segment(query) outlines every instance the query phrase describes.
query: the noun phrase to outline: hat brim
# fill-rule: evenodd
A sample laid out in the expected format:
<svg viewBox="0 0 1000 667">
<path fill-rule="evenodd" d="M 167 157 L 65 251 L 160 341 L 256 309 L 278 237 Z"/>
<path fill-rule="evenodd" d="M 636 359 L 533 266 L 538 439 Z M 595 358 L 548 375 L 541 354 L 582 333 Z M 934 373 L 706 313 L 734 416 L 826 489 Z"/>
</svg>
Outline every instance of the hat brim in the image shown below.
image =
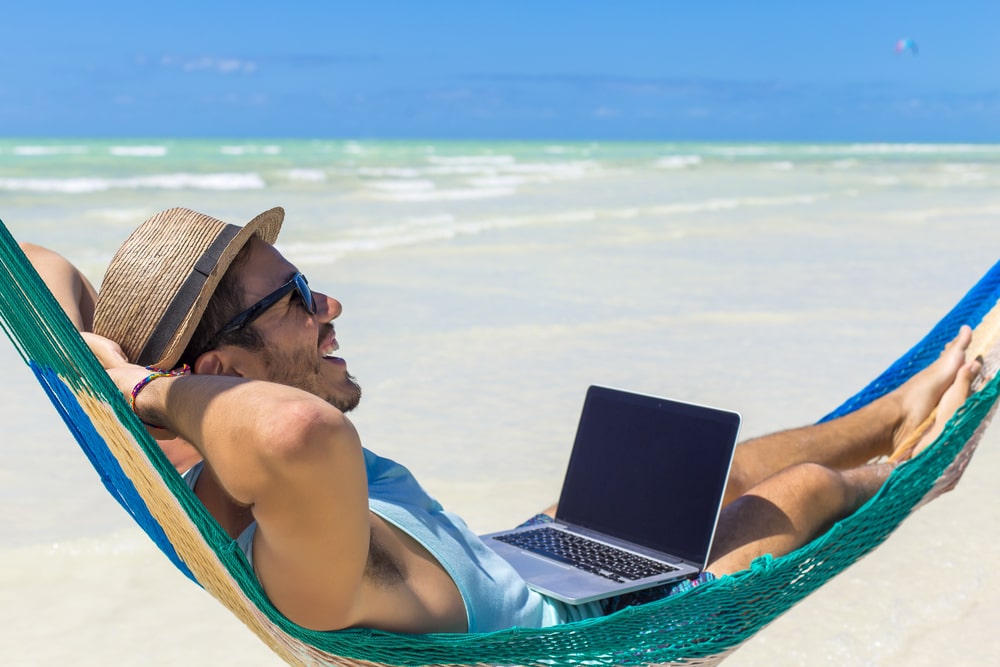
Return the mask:
<svg viewBox="0 0 1000 667">
<path fill-rule="evenodd" d="M 225 223 L 209 216 L 186 209 L 172 209 L 153 216 L 137 229 L 122 246 L 112 261 L 100 290 L 95 316 L 94 332 L 118 342 L 132 363 L 169 369 L 175 366 L 189 343 L 219 283 L 242 248 L 255 236 L 273 246 L 279 234 L 285 211 L 277 207 L 260 214 L 242 227 Z"/>
</svg>

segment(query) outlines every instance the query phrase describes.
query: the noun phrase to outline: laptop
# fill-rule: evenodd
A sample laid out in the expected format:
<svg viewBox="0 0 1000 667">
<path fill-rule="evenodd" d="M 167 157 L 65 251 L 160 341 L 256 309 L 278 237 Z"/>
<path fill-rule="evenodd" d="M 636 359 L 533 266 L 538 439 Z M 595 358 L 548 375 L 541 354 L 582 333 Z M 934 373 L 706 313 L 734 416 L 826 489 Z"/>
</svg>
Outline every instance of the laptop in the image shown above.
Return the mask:
<svg viewBox="0 0 1000 667">
<path fill-rule="evenodd" d="M 483 535 L 484 543 L 509 562 L 534 590 L 567 603 L 581 604 L 690 577 L 705 569 L 716 528 L 741 421 L 736 412 L 593 385 L 587 391 L 554 522 Z"/>
</svg>

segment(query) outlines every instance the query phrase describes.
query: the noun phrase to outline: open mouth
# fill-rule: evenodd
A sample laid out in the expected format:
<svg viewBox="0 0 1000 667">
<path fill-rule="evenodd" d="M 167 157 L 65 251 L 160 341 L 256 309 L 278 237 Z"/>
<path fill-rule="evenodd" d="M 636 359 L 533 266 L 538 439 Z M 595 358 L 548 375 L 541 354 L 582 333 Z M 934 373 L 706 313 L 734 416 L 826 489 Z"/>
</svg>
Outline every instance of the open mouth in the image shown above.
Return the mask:
<svg viewBox="0 0 1000 667">
<path fill-rule="evenodd" d="M 322 357 L 328 359 L 339 359 L 333 355 L 339 348 L 339 344 L 335 336 L 335 332 L 332 326 L 330 326 L 321 337 L 319 348 L 319 352 Z"/>
</svg>

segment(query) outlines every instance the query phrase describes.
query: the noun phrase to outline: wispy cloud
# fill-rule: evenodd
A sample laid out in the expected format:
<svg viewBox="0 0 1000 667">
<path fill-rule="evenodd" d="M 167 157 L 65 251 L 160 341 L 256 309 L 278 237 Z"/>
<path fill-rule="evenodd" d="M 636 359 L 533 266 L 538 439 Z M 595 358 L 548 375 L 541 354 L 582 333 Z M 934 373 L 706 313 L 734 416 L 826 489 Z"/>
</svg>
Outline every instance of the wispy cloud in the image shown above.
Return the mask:
<svg viewBox="0 0 1000 667">
<path fill-rule="evenodd" d="M 232 57 L 201 56 L 192 58 L 180 57 L 169 55 L 163 55 L 158 61 L 160 66 L 168 68 L 177 68 L 186 72 L 208 71 L 223 74 L 250 74 L 256 71 L 258 67 L 255 61 Z"/>
<path fill-rule="evenodd" d="M 263 55 L 252 57 L 208 55 L 189 55 L 165 54 L 151 58 L 145 55 L 138 56 L 135 61 L 138 66 L 154 66 L 186 72 L 212 72 L 225 75 L 234 74 L 252 74 L 265 69 L 293 68 L 297 70 L 372 63 L 380 61 L 378 56 L 367 54 L 359 54 L 287 53 L 274 55 Z"/>
</svg>

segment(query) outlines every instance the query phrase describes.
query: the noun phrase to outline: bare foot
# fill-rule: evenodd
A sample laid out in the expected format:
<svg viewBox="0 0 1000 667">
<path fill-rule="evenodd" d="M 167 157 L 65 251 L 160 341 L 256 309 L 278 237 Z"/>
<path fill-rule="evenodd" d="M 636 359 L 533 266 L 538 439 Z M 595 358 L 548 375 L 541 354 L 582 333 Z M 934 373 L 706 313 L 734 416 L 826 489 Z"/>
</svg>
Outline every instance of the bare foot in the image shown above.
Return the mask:
<svg viewBox="0 0 1000 667">
<path fill-rule="evenodd" d="M 959 369 L 954 381 L 942 396 L 936 410 L 934 422 L 930 429 L 920 439 L 913 448 L 910 458 L 916 457 L 942 433 L 947 423 L 955 413 L 965 402 L 972 393 L 971 385 L 982 370 L 982 362 L 977 359 L 962 365 Z"/>
<path fill-rule="evenodd" d="M 966 361 L 965 356 L 972 338 L 972 329 L 964 324 L 955 338 L 946 345 L 940 356 L 936 361 L 913 377 L 893 392 L 898 397 L 903 417 L 893 432 L 893 452 L 891 458 L 895 460 L 901 458 L 897 453 L 901 449 L 908 449 L 912 446 L 914 439 L 913 435 L 938 405 L 946 391 L 955 383 L 957 374 Z M 954 410 L 946 412 L 947 419 Z"/>
</svg>

